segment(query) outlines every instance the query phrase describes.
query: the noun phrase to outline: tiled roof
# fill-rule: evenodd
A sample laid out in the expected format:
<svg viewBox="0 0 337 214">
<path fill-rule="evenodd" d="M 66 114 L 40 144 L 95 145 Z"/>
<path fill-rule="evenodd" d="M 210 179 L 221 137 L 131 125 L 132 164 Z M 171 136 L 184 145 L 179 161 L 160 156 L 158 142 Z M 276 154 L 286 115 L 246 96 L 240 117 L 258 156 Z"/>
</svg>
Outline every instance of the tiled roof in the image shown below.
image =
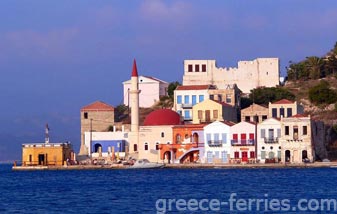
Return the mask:
<svg viewBox="0 0 337 214">
<path fill-rule="evenodd" d="M 81 110 L 82 111 L 114 111 L 114 107 L 105 103 L 101 101 L 97 101 L 95 102 L 83 107 Z"/>
<path fill-rule="evenodd" d="M 237 123 L 233 123 L 235 122 L 224 120 L 226 121 L 220 121 L 223 123 L 229 126 L 232 126 L 236 124 Z"/>
<path fill-rule="evenodd" d="M 286 99 L 282 99 L 282 100 L 277 101 L 271 104 L 293 104 L 294 102 L 295 101 L 291 101 Z"/>
<path fill-rule="evenodd" d="M 211 85 L 186 85 L 184 86 L 179 86 L 175 89 L 178 90 L 201 90 L 212 89 L 215 87 Z"/>
</svg>

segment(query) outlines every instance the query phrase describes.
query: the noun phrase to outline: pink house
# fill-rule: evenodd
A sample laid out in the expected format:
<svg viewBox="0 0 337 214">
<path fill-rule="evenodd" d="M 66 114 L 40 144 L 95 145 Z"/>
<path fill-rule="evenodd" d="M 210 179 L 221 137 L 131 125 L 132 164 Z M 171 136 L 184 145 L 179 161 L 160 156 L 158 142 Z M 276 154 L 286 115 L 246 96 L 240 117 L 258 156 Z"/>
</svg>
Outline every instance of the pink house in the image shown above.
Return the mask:
<svg viewBox="0 0 337 214">
<path fill-rule="evenodd" d="M 256 142 L 255 138 L 256 134 L 256 127 L 255 123 L 242 121 L 242 122 L 236 124 L 231 127 L 231 153 L 230 157 L 231 159 L 231 163 L 238 163 L 245 162 L 254 163 L 256 158 Z"/>
</svg>

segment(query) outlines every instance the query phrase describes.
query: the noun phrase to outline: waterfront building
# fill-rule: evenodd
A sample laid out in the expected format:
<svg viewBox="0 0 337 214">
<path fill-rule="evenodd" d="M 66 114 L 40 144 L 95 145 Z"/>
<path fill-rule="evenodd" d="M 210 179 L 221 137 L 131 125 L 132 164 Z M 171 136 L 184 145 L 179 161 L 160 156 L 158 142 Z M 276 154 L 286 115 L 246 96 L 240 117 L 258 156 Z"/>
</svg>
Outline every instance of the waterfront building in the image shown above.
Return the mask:
<svg viewBox="0 0 337 214">
<path fill-rule="evenodd" d="M 138 145 L 134 144 L 133 147 L 135 152 L 138 152 L 138 158 L 140 159 L 145 158 L 152 162 L 161 162 L 161 157 L 160 145 L 167 144 L 172 144 L 172 138 L 173 134 L 172 129 L 174 126 L 182 124 L 181 122 L 180 115 L 174 111 L 167 109 L 160 109 L 150 113 L 150 114 L 146 116 L 143 126 L 140 126 L 139 135 L 139 141 Z M 166 160 L 170 160 L 168 156 Z"/>
<path fill-rule="evenodd" d="M 231 127 L 231 156 L 230 154 L 231 159 L 231 163 L 237 163 L 246 162 L 251 163 L 255 162 L 256 158 L 256 143 L 255 139 L 256 133 L 256 124 L 251 122 L 248 122 L 242 121 L 232 126 Z"/>
<path fill-rule="evenodd" d="M 238 114 L 238 109 L 224 102 L 212 100 L 209 99 L 204 101 L 193 106 L 192 113 L 193 111 L 192 116 L 193 118 L 192 123 L 196 124 L 197 123 L 210 123 L 216 121 L 222 121 L 226 120 L 230 121 L 237 122 Z"/>
<path fill-rule="evenodd" d="M 269 104 L 269 118 L 274 117 L 272 118 L 290 117 L 297 114 L 303 114 L 304 112 L 303 106 L 297 104 L 297 101 L 292 101 L 285 99 L 283 99 L 272 103 L 270 101 Z"/>
<path fill-rule="evenodd" d="M 123 125 L 121 130 L 117 130 L 116 126 L 114 126 L 112 131 L 100 132 L 85 132 L 85 145 L 88 149 L 88 153 L 92 160 L 99 160 L 114 161 L 115 159 L 126 158 L 126 152 L 128 149 L 128 131 L 125 130 Z"/>
<path fill-rule="evenodd" d="M 161 159 L 165 162 L 172 163 L 190 163 L 200 161 L 200 157 L 202 156 L 203 152 L 204 145 L 203 134 L 203 127 L 207 124 L 183 124 L 181 125 L 176 125 L 172 127 L 173 134 L 173 138 L 172 143 L 162 144 L 160 146 L 161 155 Z"/>
<path fill-rule="evenodd" d="M 257 159 L 258 159 L 260 163 L 277 163 L 281 161 L 281 145 L 280 141 L 281 133 L 281 123 L 279 119 L 271 118 L 270 118 L 260 122 L 257 126 Z"/>
<path fill-rule="evenodd" d="M 101 101 L 97 101 L 81 108 L 80 112 L 81 124 L 81 143 L 79 155 L 89 155 L 88 148 L 85 144 L 86 139 L 85 138 L 85 132 L 97 132 L 108 131 L 109 127 L 109 126 L 113 126 L 115 122 L 114 117 L 114 107 L 105 103 Z"/>
<path fill-rule="evenodd" d="M 205 163 L 228 163 L 230 159 L 231 147 L 230 135 L 231 131 L 230 132 L 230 127 L 234 125 L 235 123 L 227 121 L 216 121 L 204 127 L 204 155 L 202 158 L 202 162 Z"/>
<path fill-rule="evenodd" d="M 255 122 L 258 123 L 267 119 L 268 118 L 269 110 L 267 107 L 253 103 L 248 107 L 241 110 L 241 121 L 251 122 Z"/>
<path fill-rule="evenodd" d="M 167 91 L 169 84 L 169 83 L 154 77 L 143 76 L 139 76 L 138 79 L 139 91 L 140 89 L 139 98 L 139 107 L 146 108 L 148 108 L 152 106 L 159 101 L 161 97 L 166 96 L 167 96 Z M 130 94 L 129 92 L 131 88 L 131 78 L 130 80 L 123 82 L 124 100 L 124 105 L 126 106 L 130 106 Z"/>
<path fill-rule="evenodd" d="M 220 89 L 225 89 L 227 84 L 236 84 L 241 91 L 248 94 L 252 89 L 260 87 L 274 87 L 279 85 L 280 71 L 279 66 L 280 66 L 278 58 L 258 58 L 251 61 L 238 61 L 238 68 L 224 68 L 216 66 L 216 60 L 184 60 L 184 67 L 183 84 L 181 84 L 185 86 L 192 85 L 216 85 Z"/>
<path fill-rule="evenodd" d="M 298 114 L 290 117 L 285 118 L 281 117 L 281 135 L 280 139 L 281 149 L 281 161 L 284 163 L 301 163 L 304 161 L 314 161 L 315 154 L 314 149 L 312 138 L 312 121 L 310 115 L 308 116 Z"/>
</svg>

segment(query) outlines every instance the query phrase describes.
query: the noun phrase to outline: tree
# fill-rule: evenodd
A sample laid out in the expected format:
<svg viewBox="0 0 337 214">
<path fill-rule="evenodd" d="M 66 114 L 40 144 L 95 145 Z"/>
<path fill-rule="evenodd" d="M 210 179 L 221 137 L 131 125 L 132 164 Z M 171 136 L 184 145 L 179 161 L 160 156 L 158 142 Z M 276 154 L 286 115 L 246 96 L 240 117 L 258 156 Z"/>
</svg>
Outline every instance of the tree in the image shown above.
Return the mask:
<svg viewBox="0 0 337 214">
<path fill-rule="evenodd" d="M 259 88 L 251 90 L 249 97 L 253 102 L 257 104 L 268 105 L 269 103 L 270 102 L 274 102 L 283 99 L 293 100 L 295 99 L 295 95 L 291 93 L 291 92 L 284 88 L 276 87 L 271 87 L 269 88 L 265 87 L 263 88 Z"/>
<path fill-rule="evenodd" d="M 313 103 L 317 105 L 318 104 L 331 104 L 337 101 L 337 93 L 329 88 L 330 86 L 328 82 L 323 80 L 321 80 L 320 83 L 310 89 L 309 90 L 309 100 Z"/>
<path fill-rule="evenodd" d="M 309 73 L 309 77 L 312 79 L 319 79 L 322 75 L 322 70 L 324 63 L 322 59 L 318 57 L 314 56 L 310 56 L 312 57 L 307 57 L 306 63 L 306 68 L 308 69 Z"/>
<path fill-rule="evenodd" d="M 174 94 L 174 91 L 177 87 L 181 85 L 178 81 L 174 81 L 176 82 L 171 82 L 168 87 L 167 92 L 168 92 L 168 96 L 173 100 L 174 96 L 173 98 Z"/>
</svg>

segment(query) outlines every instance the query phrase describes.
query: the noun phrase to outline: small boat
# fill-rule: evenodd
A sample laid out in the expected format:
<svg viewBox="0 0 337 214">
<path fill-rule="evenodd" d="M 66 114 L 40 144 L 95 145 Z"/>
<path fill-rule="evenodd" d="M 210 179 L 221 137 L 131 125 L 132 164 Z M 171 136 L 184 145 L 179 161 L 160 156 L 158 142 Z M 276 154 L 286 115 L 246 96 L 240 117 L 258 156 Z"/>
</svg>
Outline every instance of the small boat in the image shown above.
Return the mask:
<svg viewBox="0 0 337 214">
<path fill-rule="evenodd" d="M 161 163 L 155 163 L 148 161 L 150 160 L 144 159 L 140 159 L 138 160 L 131 166 L 130 167 L 130 168 L 135 169 L 147 169 L 160 168 L 164 168 L 165 164 Z"/>
</svg>

